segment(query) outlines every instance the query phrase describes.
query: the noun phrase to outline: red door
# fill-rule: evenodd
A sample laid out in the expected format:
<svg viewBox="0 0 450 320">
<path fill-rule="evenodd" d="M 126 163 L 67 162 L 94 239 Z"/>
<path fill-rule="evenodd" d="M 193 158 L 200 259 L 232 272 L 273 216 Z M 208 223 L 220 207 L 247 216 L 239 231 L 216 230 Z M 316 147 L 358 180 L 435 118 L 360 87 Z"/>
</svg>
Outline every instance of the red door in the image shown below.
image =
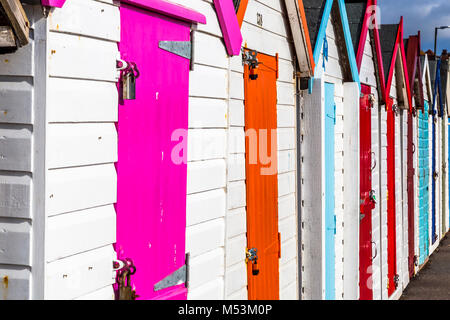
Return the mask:
<svg viewBox="0 0 450 320">
<path fill-rule="evenodd" d="M 393 105 L 393 100 L 388 97 L 387 106 L 387 171 L 388 179 L 387 183 L 388 195 L 387 199 L 388 203 L 388 248 L 388 295 L 390 296 L 396 289 L 396 272 L 397 274 L 396 265 L 396 218 L 395 216 L 396 212 L 395 203 L 396 205 L 395 190 L 395 113 L 392 109 Z"/>
<path fill-rule="evenodd" d="M 414 180 L 415 170 L 413 164 L 413 155 L 415 151 L 415 146 L 413 143 L 413 116 L 412 112 L 408 112 L 408 122 L 407 126 L 408 128 L 407 163 L 407 181 L 408 203 L 408 244 L 409 254 L 408 259 L 409 275 L 411 279 L 414 274 L 415 257 L 415 253 L 414 222 Z"/>
<path fill-rule="evenodd" d="M 372 281 L 372 211 L 375 205 L 374 195 L 372 189 L 372 176 L 371 167 L 372 163 L 371 136 L 371 105 L 369 97 L 371 90 L 369 86 L 361 85 L 362 94 L 360 101 L 360 198 L 361 202 L 360 211 L 360 265 L 359 269 L 360 275 L 360 300 L 373 300 Z"/>
</svg>

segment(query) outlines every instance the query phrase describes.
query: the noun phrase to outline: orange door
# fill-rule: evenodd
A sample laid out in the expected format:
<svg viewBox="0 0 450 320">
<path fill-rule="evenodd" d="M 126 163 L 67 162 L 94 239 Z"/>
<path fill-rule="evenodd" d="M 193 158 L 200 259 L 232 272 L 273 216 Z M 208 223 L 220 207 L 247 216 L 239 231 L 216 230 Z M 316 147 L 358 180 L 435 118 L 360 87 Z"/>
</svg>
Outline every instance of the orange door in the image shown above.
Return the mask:
<svg viewBox="0 0 450 320">
<path fill-rule="evenodd" d="M 277 173 L 277 137 L 276 133 L 277 123 L 277 93 L 276 86 L 278 61 L 277 57 L 256 53 L 257 63 L 250 66 L 246 63 L 244 74 L 245 104 L 246 156 L 246 185 L 247 207 L 247 242 L 248 298 L 254 300 L 274 300 L 279 299 L 279 269 L 280 243 L 278 229 L 278 196 Z"/>
</svg>

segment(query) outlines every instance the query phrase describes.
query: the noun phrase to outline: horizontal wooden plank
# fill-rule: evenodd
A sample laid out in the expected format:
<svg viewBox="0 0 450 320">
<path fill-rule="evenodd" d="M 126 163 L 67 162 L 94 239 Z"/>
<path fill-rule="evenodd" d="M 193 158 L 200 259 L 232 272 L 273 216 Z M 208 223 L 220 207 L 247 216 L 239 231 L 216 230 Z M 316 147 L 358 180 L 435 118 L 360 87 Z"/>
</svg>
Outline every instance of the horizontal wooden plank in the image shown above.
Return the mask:
<svg viewBox="0 0 450 320">
<path fill-rule="evenodd" d="M 3 77 L 0 82 L 0 123 L 31 124 L 33 119 L 33 87 L 31 83 L 32 78 L 26 77 Z"/>
<path fill-rule="evenodd" d="M 244 261 L 242 261 L 234 265 L 227 267 L 225 278 L 225 290 L 226 298 L 230 298 L 230 297 L 235 295 L 237 292 L 244 291 L 245 295 L 244 299 L 247 299 L 247 267 Z"/>
<path fill-rule="evenodd" d="M 0 279 L 1 283 L 0 288 L 0 300 L 28 300 L 32 297 L 30 296 L 31 290 L 31 273 L 29 268 L 19 266 L 7 265 L 0 265 Z"/>
<path fill-rule="evenodd" d="M 188 300 L 219 300 L 223 299 L 223 293 L 224 287 L 223 278 L 219 278 L 215 280 L 208 282 L 201 286 L 188 291 Z"/>
<path fill-rule="evenodd" d="M 247 245 L 247 239 L 246 234 L 241 234 L 233 238 L 227 240 L 226 255 L 226 265 L 227 267 L 243 261 L 245 261 L 245 252 Z"/>
<path fill-rule="evenodd" d="M 116 122 L 118 119 L 118 91 L 115 83 L 95 81 L 67 79 L 59 78 L 51 78 L 48 80 L 47 105 L 47 117 L 49 122 Z"/>
<path fill-rule="evenodd" d="M 114 289 L 112 285 L 108 285 L 108 286 L 87 294 L 76 298 L 75 300 L 93 300 L 97 301 L 102 300 L 115 300 L 115 296 Z"/>
<path fill-rule="evenodd" d="M 227 128 L 227 104 L 225 100 L 216 99 L 200 98 L 193 98 L 195 97 L 189 99 L 189 128 Z"/>
<path fill-rule="evenodd" d="M 31 218 L 31 206 L 32 196 L 31 187 L 32 181 L 30 176 L 18 173 L 4 172 L 0 172 L 0 217 L 21 218 Z"/>
<path fill-rule="evenodd" d="M 189 286 L 190 290 L 200 286 L 208 282 L 213 281 L 223 276 L 224 272 L 224 252 L 223 248 L 218 248 L 194 258 L 190 259 L 189 274 Z"/>
<path fill-rule="evenodd" d="M 223 158 L 225 158 L 226 152 L 226 147 L 227 133 L 225 129 L 190 129 L 188 135 L 188 161 L 205 160 Z"/>
<path fill-rule="evenodd" d="M 52 300 L 63 300 L 74 299 L 112 284 L 115 282 L 112 262 L 115 256 L 112 244 L 98 249 L 86 252 L 63 259 L 52 262 L 47 264 L 46 283 L 46 294 L 45 299 Z"/>
<path fill-rule="evenodd" d="M 20 48 L 16 52 L 9 54 L 4 54 L 0 56 L 0 75 L 15 76 L 34 76 L 33 57 L 33 52 L 34 44 L 32 40 L 29 44 Z"/>
<path fill-rule="evenodd" d="M 47 159 L 49 168 L 57 168 L 114 162 L 116 162 L 118 157 L 117 150 L 117 131 L 114 123 L 83 123 L 81 124 L 50 124 L 48 128 Z"/>
<path fill-rule="evenodd" d="M 187 226 L 195 225 L 200 223 L 225 216 L 226 204 L 226 194 L 224 189 L 218 189 L 210 191 L 198 193 L 187 195 L 186 212 L 187 222 Z"/>
<path fill-rule="evenodd" d="M 0 170 L 22 171 L 31 172 L 32 170 L 32 135 L 31 128 L 23 126 L 6 124 L 0 124 Z"/>
<path fill-rule="evenodd" d="M 233 209 L 241 207 L 244 207 L 246 204 L 246 188 L 245 181 L 238 181 L 236 182 L 229 182 L 227 186 L 227 201 L 228 209 Z"/>
<path fill-rule="evenodd" d="M 194 71 L 190 71 L 190 79 L 189 92 L 190 96 L 198 97 L 215 98 L 220 98 L 224 99 L 228 98 L 227 86 L 228 82 L 228 75 L 227 70 L 201 65 L 195 65 Z"/>
<path fill-rule="evenodd" d="M 31 266 L 31 225 L 30 221 L 20 219 L 0 218 L 0 264 L 15 264 L 25 266 Z"/>
<path fill-rule="evenodd" d="M 116 214 L 113 205 L 108 205 L 60 215 L 48 219 L 46 242 L 46 253 L 47 261 L 51 261 L 86 251 L 105 246 L 106 245 L 115 243 L 116 237 Z"/>
<path fill-rule="evenodd" d="M 226 217 L 226 225 L 227 223 L 226 233 L 227 239 L 229 239 L 242 234 L 245 234 L 247 230 L 246 218 L 246 209 L 242 207 L 237 209 L 231 210 L 228 211 Z"/>
<path fill-rule="evenodd" d="M 223 218 L 219 218 L 200 224 L 188 227 L 187 226 L 186 233 L 186 252 L 189 252 L 192 258 L 200 255 L 207 252 L 224 245 L 224 241 L 225 223 Z"/>
<path fill-rule="evenodd" d="M 225 187 L 226 183 L 226 167 L 225 160 L 221 159 L 216 160 L 198 161 L 188 163 L 187 186 L 187 194 L 211 190 Z"/>
<path fill-rule="evenodd" d="M 118 50 L 117 43 L 79 36 L 60 33 L 50 32 L 48 35 L 48 69 L 49 75 L 55 77 L 76 78 L 108 81 L 113 82 L 117 82 L 116 60 L 118 56 Z M 66 62 L 71 61 L 71 63 Z"/>
<path fill-rule="evenodd" d="M 120 12 L 118 7 L 103 2 L 88 0 L 78 0 L 76 1 L 67 1 L 63 8 L 52 11 L 48 19 L 49 29 L 52 31 L 63 32 L 93 37 L 118 42 L 120 41 Z"/>
<path fill-rule="evenodd" d="M 246 180 L 245 179 L 245 154 L 231 154 L 229 155 L 228 156 L 228 169 L 227 173 L 228 173 L 227 177 L 229 182 L 234 181 Z"/>
<path fill-rule="evenodd" d="M 51 216 L 63 213 L 85 209 L 115 203 L 117 199 L 117 176 L 115 168 L 113 164 L 100 165 L 72 168 L 52 170 L 48 171 L 47 184 L 47 215 Z"/>
</svg>

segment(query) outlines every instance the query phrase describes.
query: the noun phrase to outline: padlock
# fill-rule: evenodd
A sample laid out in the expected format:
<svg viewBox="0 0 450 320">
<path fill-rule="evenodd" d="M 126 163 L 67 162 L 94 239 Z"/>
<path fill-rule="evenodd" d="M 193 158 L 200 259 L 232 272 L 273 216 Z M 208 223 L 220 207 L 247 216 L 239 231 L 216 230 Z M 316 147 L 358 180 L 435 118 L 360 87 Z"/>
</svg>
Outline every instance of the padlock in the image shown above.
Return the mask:
<svg viewBox="0 0 450 320">
<path fill-rule="evenodd" d="M 253 276 L 257 276 L 259 273 L 259 269 L 257 264 L 257 260 L 255 260 L 254 262 L 253 260 L 252 267 L 252 274 Z"/>
<path fill-rule="evenodd" d="M 256 68 L 250 68 L 249 72 L 249 76 L 250 80 L 256 80 L 258 78 L 258 74 L 256 72 Z"/>
<path fill-rule="evenodd" d="M 119 277 L 119 300 L 134 300 L 136 299 L 136 295 L 135 290 L 132 289 L 131 284 L 130 277 L 130 273 L 128 270 L 124 270 L 122 274 Z"/>
<path fill-rule="evenodd" d="M 132 69 L 128 69 L 123 75 L 122 79 L 123 99 L 124 100 L 132 100 L 136 99 L 136 77 L 133 70 Z"/>
</svg>

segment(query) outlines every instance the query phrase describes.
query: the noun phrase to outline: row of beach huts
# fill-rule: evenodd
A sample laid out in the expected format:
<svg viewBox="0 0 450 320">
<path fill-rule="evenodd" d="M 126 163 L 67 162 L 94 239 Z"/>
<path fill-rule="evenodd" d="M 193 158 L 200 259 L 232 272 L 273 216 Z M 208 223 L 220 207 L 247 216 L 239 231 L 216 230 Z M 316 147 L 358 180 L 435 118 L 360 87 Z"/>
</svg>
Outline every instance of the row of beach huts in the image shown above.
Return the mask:
<svg viewBox="0 0 450 320">
<path fill-rule="evenodd" d="M 375 0 L 2 0 L 0 14 L 0 299 L 203 299 L 378 300 L 399 299 L 410 280 L 418 274 L 449 229 L 450 93 L 449 60 L 445 50 L 440 57 L 422 48 L 420 34 L 405 35 L 403 18 L 396 24 L 384 24 Z"/>
</svg>

